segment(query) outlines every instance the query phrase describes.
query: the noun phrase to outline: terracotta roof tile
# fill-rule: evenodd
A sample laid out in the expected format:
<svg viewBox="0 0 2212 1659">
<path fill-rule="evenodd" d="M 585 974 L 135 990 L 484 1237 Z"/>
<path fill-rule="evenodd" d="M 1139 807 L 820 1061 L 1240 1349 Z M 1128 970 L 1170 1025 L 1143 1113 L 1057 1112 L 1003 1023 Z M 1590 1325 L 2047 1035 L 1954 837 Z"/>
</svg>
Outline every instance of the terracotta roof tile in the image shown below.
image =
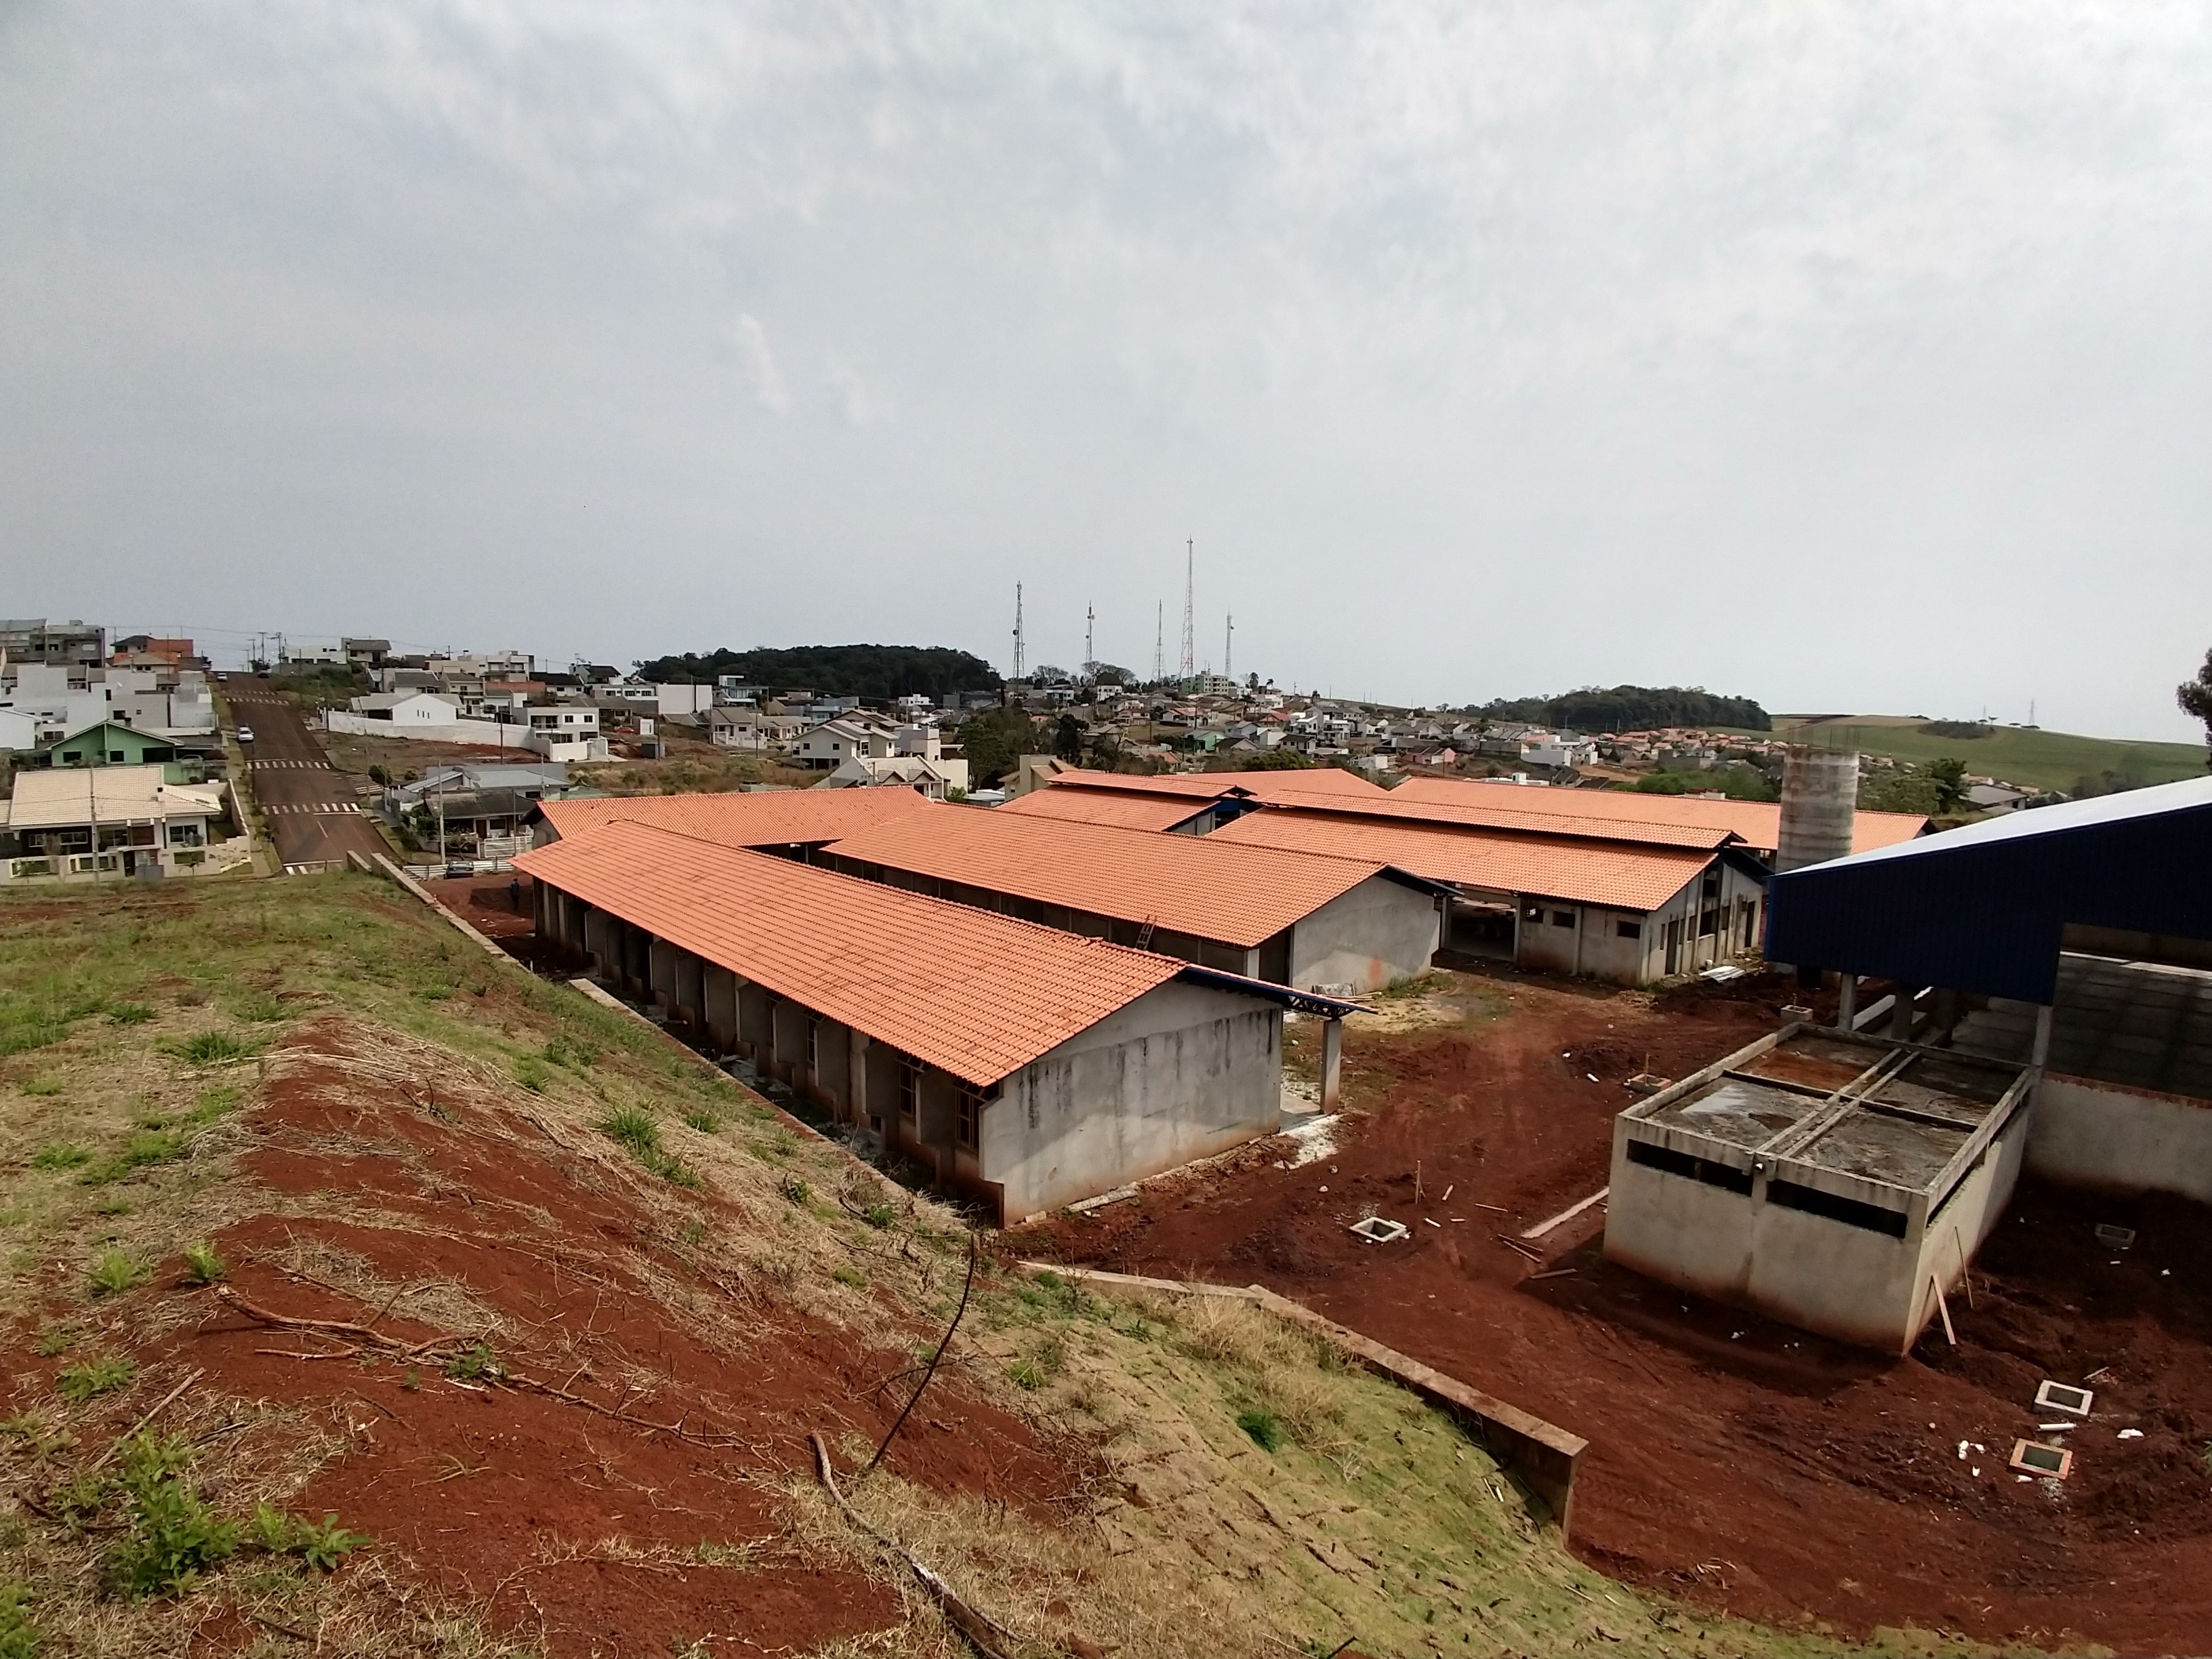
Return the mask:
<svg viewBox="0 0 2212 1659">
<path fill-rule="evenodd" d="M 726 846 L 755 848 L 823 842 L 915 812 L 939 809 L 910 788 L 872 789 L 808 789 L 577 799 L 541 801 L 542 813 L 563 838 L 618 821 L 652 824 Z"/>
<path fill-rule="evenodd" d="M 1168 797 L 1077 787 L 1038 789 L 1008 801 L 993 811 L 1019 817 L 1103 824 L 1128 830 L 1166 831 L 1210 809 L 1211 800 L 1182 796 Z"/>
<path fill-rule="evenodd" d="M 1249 813 L 1206 839 L 1383 861 L 1433 880 L 1497 891 L 1530 894 L 1645 912 L 1662 905 L 1704 869 L 1712 856 L 1705 850 L 1578 841 L 1571 842 L 1437 823 L 1328 813 L 1271 810 Z"/>
<path fill-rule="evenodd" d="M 1521 806 L 1519 800 L 1493 807 L 1485 803 L 1434 803 L 1424 800 L 1400 800 L 1393 794 L 1375 799 L 1297 795 L 1285 792 L 1263 805 L 1264 811 L 1297 811 L 1358 816 L 1471 828 L 1486 828 L 1536 836 L 1711 850 L 1735 838 L 1726 826 L 1608 817 Z"/>
<path fill-rule="evenodd" d="M 639 823 L 617 823 L 518 855 L 516 867 L 680 947 L 969 1082 L 988 1086 L 1177 975 L 1182 963 L 871 883 L 765 854 L 715 845 Z"/>
<path fill-rule="evenodd" d="M 1258 945 L 1383 870 L 1382 863 L 1224 842 L 1217 838 L 1146 833 L 1089 823 L 983 811 L 945 811 L 915 815 L 835 842 L 829 851 L 844 858 L 1137 923 L 1151 921 L 1164 928 L 1249 949 Z"/>
<path fill-rule="evenodd" d="M 1140 775 L 1070 769 L 1053 775 L 1048 787 L 1118 791 L 1162 795 L 1188 795 L 1212 799 L 1238 792 L 1266 801 L 1283 793 L 1383 798 L 1388 791 L 1343 769 L 1314 767 Z"/>
<path fill-rule="evenodd" d="M 1775 803 L 1710 800 L 1633 791 L 1546 788 L 1435 777 L 1409 777 L 1390 793 L 1398 801 L 1518 811 L 1539 810 L 1559 816 L 1722 828 L 1734 832 L 1750 846 L 1770 853 L 1778 846 L 1780 807 Z M 1918 815 L 1861 811 L 1855 815 L 1854 851 L 1862 852 L 1911 840 L 1926 830 L 1929 820 Z M 1530 795 L 1539 798 L 1537 803 L 1523 805 Z"/>
</svg>

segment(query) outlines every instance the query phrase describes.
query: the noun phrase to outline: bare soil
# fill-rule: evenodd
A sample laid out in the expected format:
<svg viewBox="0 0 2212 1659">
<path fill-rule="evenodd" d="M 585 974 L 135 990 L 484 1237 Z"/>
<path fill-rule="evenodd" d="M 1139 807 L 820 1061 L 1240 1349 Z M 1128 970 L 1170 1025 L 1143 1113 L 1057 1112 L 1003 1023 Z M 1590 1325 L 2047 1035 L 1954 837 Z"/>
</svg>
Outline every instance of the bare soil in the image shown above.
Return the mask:
<svg viewBox="0 0 2212 1659">
<path fill-rule="evenodd" d="M 785 1652 L 902 1625 L 908 1614 L 896 1591 L 794 1532 L 785 1486 L 811 1473 L 807 1434 L 880 1440 L 898 1407 L 920 1328 L 890 1303 L 871 1340 L 759 1293 L 694 1247 L 740 1220 L 732 1206 L 702 1192 L 682 1199 L 696 1225 L 678 1231 L 605 1160 L 572 1145 L 575 1127 L 495 1103 L 454 1078 L 376 1079 L 360 1062 L 374 1041 L 337 1018 L 298 1030 L 273 1057 L 239 1161 L 264 1200 L 213 1237 L 231 1272 L 223 1291 L 191 1286 L 173 1260 L 136 1297 L 171 1300 L 177 1322 L 137 1353 L 143 1367 L 204 1368 L 208 1389 L 302 1408 L 337 1441 L 294 1506 L 373 1535 L 386 1570 L 554 1658 L 599 1654 L 666 1654 L 711 1638 Z M 892 1445 L 885 1467 L 934 1492 L 975 1495 L 1056 1525 L 1091 1468 L 1082 1442 L 1051 1443 L 945 1376 Z M 298 1319 L 352 1322 L 406 1342 L 479 1334 L 504 1376 L 466 1380 L 338 1334 L 272 1328 L 240 1304 Z M 47 1397 L 61 1359 L 39 1357 L 27 1328 L 10 1334 L 0 1364 L 22 1400 Z M 234 1650 L 258 1635 L 240 1626 L 227 1645 L 205 1629 L 194 1651 Z"/>
<path fill-rule="evenodd" d="M 1972 1273 L 1972 1299 L 1954 1298 L 1957 1347 L 1937 1328 L 1904 1360 L 1842 1346 L 1723 1306 L 1682 1296 L 1601 1262 L 1602 1205 L 1534 1243 L 1535 1262 L 1504 1243 L 1606 1184 L 1612 1124 L 1638 1072 L 1680 1077 L 1771 1028 L 1798 988 L 1775 976 L 1648 996 L 1499 975 L 1454 976 L 1439 1024 L 1346 1036 L 1346 1116 L 1333 1154 L 1297 1168 L 1284 1141 L 1090 1214 L 1042 1224 L 1012 1241 L 1024 1253 L 1144 1273 L 1263 1284 L 1590 1438 L 1576 1497 L 1574 1550 L 1595 1567 L 1702 1606 L 1776 1623 L 1817 1619 L 1857 1635 L 1901 1625 L 2071 1649 L 2093 1641 L 2127 1652 L 2212 1652 L 2212 1303 L 2200 1267 L 2212 1243 L 2212 1214 L 2179 1200 L 2110 1198 L 2027 1183 Z M 2095 1417 L 2067 1437 L 2076 1459 L 2069 1481 L 2019 1480 L 2004 1465 L 2016 1437 L 2039 1437 L 2033 1390 L 2045 1376 L 2097 1389 Z M 1408 1241 L 1370 1246 L 1346 1229 L 1377 1212 L 1412 1225 Z M 2101 1250 L 2090 1231 L 2100 1220 L 2138 1228 L 2132 1250 Z"/>
</svg>

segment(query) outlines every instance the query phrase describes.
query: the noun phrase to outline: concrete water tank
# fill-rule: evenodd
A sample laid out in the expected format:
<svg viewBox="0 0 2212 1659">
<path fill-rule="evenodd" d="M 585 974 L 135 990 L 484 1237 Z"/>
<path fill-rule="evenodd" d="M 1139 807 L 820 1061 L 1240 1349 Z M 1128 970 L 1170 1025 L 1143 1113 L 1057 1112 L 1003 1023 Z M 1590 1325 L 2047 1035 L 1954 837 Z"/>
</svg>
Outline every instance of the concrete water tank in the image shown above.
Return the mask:
<svg viewBox="0 0 2212 1659">
<path fill-rule="evenodd" d="M 1776 870 L 1780 872 L 1847 855 L 1851 850 L 1859 772 L 1857 751 L 1793 744 L 1786 747 Z"/>
</svg>

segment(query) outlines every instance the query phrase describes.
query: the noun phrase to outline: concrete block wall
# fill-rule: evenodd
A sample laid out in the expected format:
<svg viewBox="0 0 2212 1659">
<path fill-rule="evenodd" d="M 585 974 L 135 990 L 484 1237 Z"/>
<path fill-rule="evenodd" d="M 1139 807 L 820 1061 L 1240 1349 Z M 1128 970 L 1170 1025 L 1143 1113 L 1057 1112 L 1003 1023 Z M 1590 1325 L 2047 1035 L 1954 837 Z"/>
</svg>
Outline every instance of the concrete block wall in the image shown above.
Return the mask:
<svg viewBox="0 0 2212 1659">
<path fill-rule="evenodd" d="M 1427 967 L 1439 944 L 1439 906 L 1432 896 L 1380 876 L 1367 879 L 1298 921 L 1292 929 L 1287 983 L 1299 988 L 1349 985 L 1356 994 L 1382 988 L 1395 980 L 1422 973 Z"/>
</svg>

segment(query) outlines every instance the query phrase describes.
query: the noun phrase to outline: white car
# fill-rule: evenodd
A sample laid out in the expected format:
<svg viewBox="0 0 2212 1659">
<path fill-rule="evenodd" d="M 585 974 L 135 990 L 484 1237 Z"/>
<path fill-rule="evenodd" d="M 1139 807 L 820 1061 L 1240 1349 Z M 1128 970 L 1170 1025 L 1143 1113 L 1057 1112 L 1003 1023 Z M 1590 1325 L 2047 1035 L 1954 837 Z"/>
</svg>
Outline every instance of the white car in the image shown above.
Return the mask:
<svg viewBox="0 0 2212 1659">
<path fill-rule="evenodd" d="M 253 743 L 254 734 L 251 726 L 241 724 L 236 727 L 235 733 L 237 741 L 242 744 Z"/>
</svg>

